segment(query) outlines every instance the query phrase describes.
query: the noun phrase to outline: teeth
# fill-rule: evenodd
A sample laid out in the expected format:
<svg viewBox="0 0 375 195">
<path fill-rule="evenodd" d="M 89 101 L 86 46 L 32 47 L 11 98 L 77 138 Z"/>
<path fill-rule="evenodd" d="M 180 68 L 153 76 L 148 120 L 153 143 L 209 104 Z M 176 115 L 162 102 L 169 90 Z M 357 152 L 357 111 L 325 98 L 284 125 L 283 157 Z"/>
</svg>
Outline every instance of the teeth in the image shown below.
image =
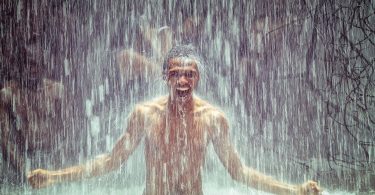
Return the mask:
<svg viewBox="0 0 375 195">
<path fill-rule="evenodd" d="M 188 87 L 184 87 L 182 88 L 177 88 L 177 90 L 182 91 L 188 91 L 190 89 Z"/>
</svg>

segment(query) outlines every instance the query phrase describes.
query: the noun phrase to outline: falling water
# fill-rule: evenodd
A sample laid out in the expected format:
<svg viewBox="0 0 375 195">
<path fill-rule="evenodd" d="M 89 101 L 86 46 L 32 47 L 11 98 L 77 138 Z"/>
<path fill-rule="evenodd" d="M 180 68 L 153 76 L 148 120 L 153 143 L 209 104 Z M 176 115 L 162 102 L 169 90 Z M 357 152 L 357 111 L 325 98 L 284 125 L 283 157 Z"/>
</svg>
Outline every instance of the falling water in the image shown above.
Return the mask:
<svg viewBox="0 0 375 195">
<path fill-rule="evenodd" d="M 0 61 L 1 113 L 1 148 L 0 159 L 1 173 L 0 194 L 142 194 L 145 184 L 144 145 L 140 144 L 133 155 L 120 169 L 106 175 L 79 182 L 65 183 L 38 190 L 32 189 L 25 181 L 26 173 L 37 168 L 53 170 L 84 163 L 98 155 L 110 152 L 123 130 L 126 118 L 136 104 L 169 93 L 160 71 L 164 55 L 173 45 L 192 44 L 204 57 L 203 64 L 200 68 L 201 79 L 196 94 L 224 110 L 230 122 L 232 141 L 245 164 L 287 183 L 300 184 L 309 179 L 315 180 L 330 194 L 373 193 L 375 189 L 375 79 L 374 71 L 375 53 L 375 1 L 294 0 L 290 1 L 253 0 L 207 1 L 105 1 L 92 0 L 88 1 L 46 0 L 33 1 L 15 0 L 1 2 L 1 56 Z M 203 169 L 203 194 L 265 194 L 233 181 L 221 163 L 210 144 Z M 135 55 L 145 62 L 142 66 L 125 56 Z"/>
</svg>

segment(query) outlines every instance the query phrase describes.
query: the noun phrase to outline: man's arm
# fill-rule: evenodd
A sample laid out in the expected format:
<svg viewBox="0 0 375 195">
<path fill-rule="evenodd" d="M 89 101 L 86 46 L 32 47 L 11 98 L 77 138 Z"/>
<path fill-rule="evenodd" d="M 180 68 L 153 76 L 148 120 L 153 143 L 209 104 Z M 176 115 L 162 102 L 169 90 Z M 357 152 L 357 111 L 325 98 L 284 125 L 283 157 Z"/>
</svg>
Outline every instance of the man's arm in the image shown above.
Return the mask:
<svg viewBox="0 0 375 195">
<path fill-rule="evenodd" d="M 229 138 L 228 127 L 228 123 L 223 113 L 217 112 L 213 117 L 215 122 L 211 129 L 212 139 L 214 148 L 225 168 L 226 168 L 233 179 L 249 186 L 256 189 L 269 192 L 276 194 L 283 194 L 287 195 L 294 194 L 318 194 L 320 190 L 315 182 L 310 181 L 300 186 L 291 185 L 278 181 L 271 177 L 263 174 L 253 169 L 243 165 L 236 150 L 231 143 Z"/>
<path fill-rule="evenodd" d="M 102 155 L 98 157 L 90 162 L 86 164 L 75 166 L 68 168 L 54 171 L 50 171 L 39 169 L 33 171 L 28 175 L 28 179 L 33 188 L 40 188 L 45 187 L 58 182 L 79 180 L 84 178 L 88 178 L 104 174 L 114 170 L 120 167 L 122 163 L 124 163 L 132 153 L 140 142 L 144 134 L 144 111 L 141 106 L 137 106 L 136 108 L 130 116 L 128 120 L 128 123 L 126 131 L 116 144 L 114 148 L 110 154 Z"/>
</svg>

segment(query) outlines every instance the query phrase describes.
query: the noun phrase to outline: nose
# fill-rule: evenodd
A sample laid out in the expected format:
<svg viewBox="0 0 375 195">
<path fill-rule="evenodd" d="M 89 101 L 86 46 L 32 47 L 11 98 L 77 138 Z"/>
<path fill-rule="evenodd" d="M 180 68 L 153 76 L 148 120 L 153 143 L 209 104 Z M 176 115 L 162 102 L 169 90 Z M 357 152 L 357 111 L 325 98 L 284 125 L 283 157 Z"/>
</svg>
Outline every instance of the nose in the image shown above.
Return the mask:
<svg viewBox="0 0 375 195">
<path fill-rule="evenodd" d="M 182 76 L 179 76 L 177 81 L 179 85 L 183 85 L 188 83 L 188 81 L 185 75 L 180 75 Z"/>
</svg>

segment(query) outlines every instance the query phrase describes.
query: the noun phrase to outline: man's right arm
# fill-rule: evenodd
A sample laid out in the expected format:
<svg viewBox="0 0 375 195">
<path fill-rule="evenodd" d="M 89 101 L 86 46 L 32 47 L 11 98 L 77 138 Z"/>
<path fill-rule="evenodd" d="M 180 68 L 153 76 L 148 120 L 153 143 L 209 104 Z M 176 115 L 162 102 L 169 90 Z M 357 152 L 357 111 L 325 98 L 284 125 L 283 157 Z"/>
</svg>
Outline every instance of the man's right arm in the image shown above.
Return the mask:
<svg viewBox="0 0 375 195">
<path fill-rule="evenodd" d="M 300 195 L 309 194 L 319 194 L 321 190 L 316 182 L 309 181 L 301 185 L 291 185 L 277 180 L 253 169 L 244 165 L 241 161 L 239 156 L 234 147 L 230 141 L 229 136 L 229 129 L 227 120 L 223 113 L 219 112 L 214 112 L 212 119 L 214 125 L 211 128 L 211 134 L 214 148 L 224 166 L 228 171 L 232 178 L 239 182 L 243 183 L 250 187 L 275 194 L 285 195 L 296 194 Z"/>
<path fill-rule="evenodd" d="M 39 169 L 33 171 L 28 175 L 28 179 L 33 188 L 39 188 L 46 187 L 55 183 L 67 181 L 71 181 L 98 176 L 107 173 L 116 169 L 120 167 L 122 163 L 124 163 L 132 153 L 141 140 L 144 134 L 144 108 L 141 106 L 137 106 L 129 118 L 127 128 L 123 136 L 119 140 L 110 154 L 100 156 L 88 163 L 59 170 L 54 171 L 50 171 Z"/>
</svg>

